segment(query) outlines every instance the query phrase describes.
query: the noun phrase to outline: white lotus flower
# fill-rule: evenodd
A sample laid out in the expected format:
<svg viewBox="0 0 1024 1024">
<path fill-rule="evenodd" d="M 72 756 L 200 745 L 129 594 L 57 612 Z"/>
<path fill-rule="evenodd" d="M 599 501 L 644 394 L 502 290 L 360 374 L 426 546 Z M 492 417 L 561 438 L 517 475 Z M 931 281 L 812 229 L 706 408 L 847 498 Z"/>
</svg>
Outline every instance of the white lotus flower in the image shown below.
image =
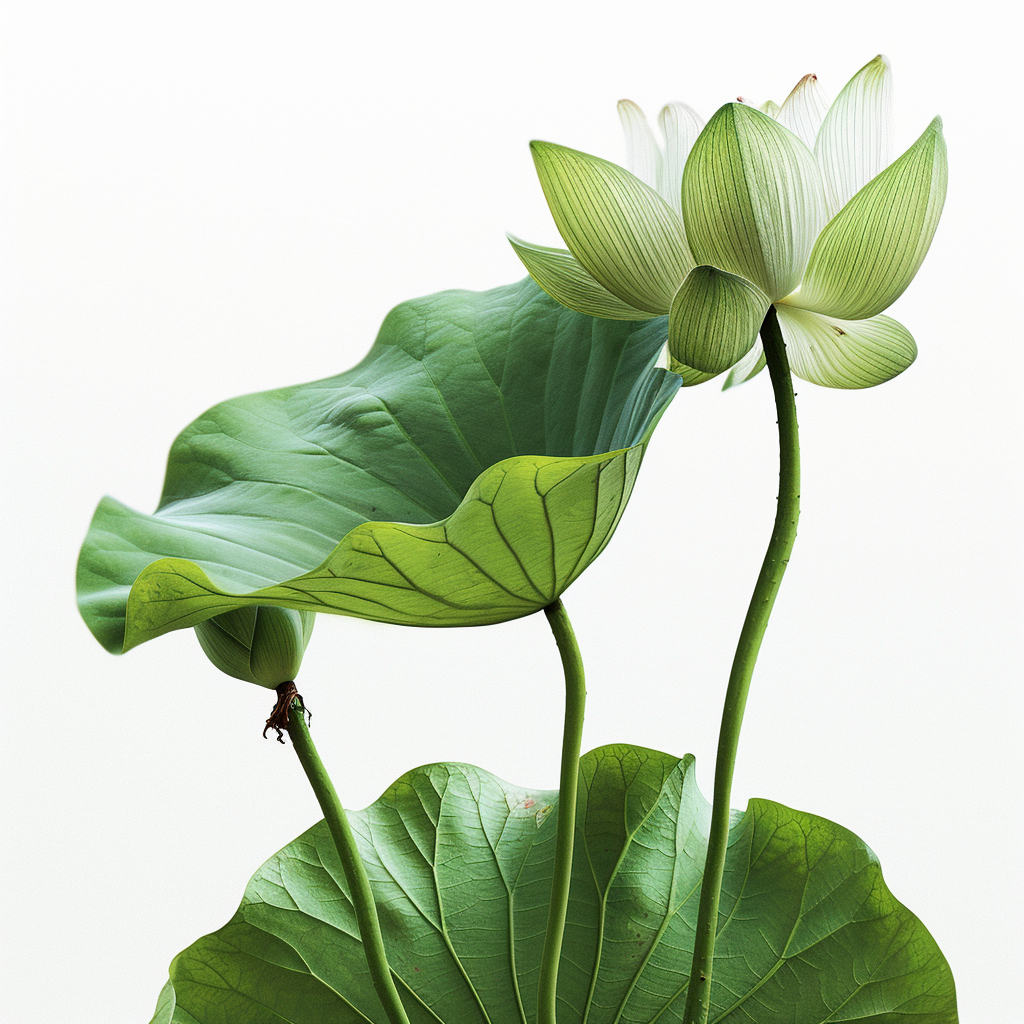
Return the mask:
<svg viewBox="0 0 1024 1024">
<path fill-rule="evenodd" d="M 858 72 L 829 107 L 814 75 L 804 76 L 780 108 L 768 103 L 761 111 L 742 103 L 726 104 L 701 131 L 700 117 L 683 104 L 669 104 L 660 115 L 664 146 L 660 146 L 640 109 L 627 101 L 619 104 L 633 173 L 607 161 L 549 143 L 531 144 L 543 190 L 567 250 L 552 249 L 509 238 L 536 282 L 565 306 L 595 316 L 631 320 L 669 314 L 668 337 L 673 369 L 694 384 L 732 368 L 726 386 L 750 378 L 764 365 L 757 333 L 770 305 L 774 305 L 794 375 L 825 386 L 856 388 L 878 384 L 903 371 L 917 355 L 914 340 L 904 326 L 881 314 L 910 284 L 931 243 L 946 193 L 946 155 L 938 117 L 900 158 L 890 164 L 892 133 L 890 68 L 880 55 Z"/>
</svg>

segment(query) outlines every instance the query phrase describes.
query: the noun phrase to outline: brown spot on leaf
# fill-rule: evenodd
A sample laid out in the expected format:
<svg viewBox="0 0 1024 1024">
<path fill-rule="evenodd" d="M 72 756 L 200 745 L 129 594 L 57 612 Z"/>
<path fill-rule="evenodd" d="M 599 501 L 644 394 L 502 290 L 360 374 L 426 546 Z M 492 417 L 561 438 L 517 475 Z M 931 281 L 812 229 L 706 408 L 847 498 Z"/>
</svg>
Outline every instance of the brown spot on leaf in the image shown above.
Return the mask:
<svg viewBox="0 0 1024 1024">
<path fill-rule="evenodd" d="M 831 324 L 832 328 L 838 336 L 845 336 L 847 332 L 835 324 Z"/>
</svg>

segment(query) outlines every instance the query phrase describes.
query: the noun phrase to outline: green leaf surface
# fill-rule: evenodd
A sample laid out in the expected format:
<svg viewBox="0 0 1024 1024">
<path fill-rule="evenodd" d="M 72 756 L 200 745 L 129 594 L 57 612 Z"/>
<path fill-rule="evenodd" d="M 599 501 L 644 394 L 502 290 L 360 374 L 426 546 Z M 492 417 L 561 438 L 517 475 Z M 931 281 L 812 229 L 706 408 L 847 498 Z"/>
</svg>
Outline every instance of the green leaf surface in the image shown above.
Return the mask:
<svg viewBox="0 0 1024 1024">
<path fill-rule="evenodd" d="M 412 1024 L 528 1024 L 533 1021 L 554 849 L 557 793 L 513 787 L 476 768 L 451 763 L 418 768 L 402 777 L 372 807 L 350 816 L 376 897 L 390 962 Z M 853 834 L 826 819 L 755 799 L 743 815 L 735 811 L 723 885 L 710 1020 L 714 1024 L 954 1024 L 957 1019 L 952 976 L 940 951 L 921 923 L 888 892 L 873 852 Z M 649 1024 L 682 1020 L 710 810 L 694 781 L 693 762 L 633 746 L 600 747 L 582 758 L 573 879 L 559 978 L 558 1014 L 561 1024 Z M 251 880 L 239 910 L 227 925 L 189 947 L 174 960 L 152 1024 L 321 1024 L 325 1021 L 387 1024 L 366 970 L 346 883 L 323 821 L 269 860 Z"/>
<path fill-rule="evenodd" d="M 624 509 L 654 424 L 680 385 L 678 378 L 654 366 L 665 339 L 665 321 L 617 322 L 593 319 L 563 308 L 528 280 L 485 292 L 450 291 L 405 303 L 389 313 L 371 350 L 355 368 L 325 380 L 233 399 L 214 407 L 185 429 L 171 448 L 162 498 L 154 515 L 144 515 L 106 497 L 94 515 L 78 565 L 78 603 L 88 626 L 109 651 L 120 652 L 173 629 L 188 627 L 234 609 L 261 605 L 339 613 L 388 622 L 429 626 L 479 625 L 524 616 L 549 604 L 572 583 L 608 542 Z"/>
</svg>

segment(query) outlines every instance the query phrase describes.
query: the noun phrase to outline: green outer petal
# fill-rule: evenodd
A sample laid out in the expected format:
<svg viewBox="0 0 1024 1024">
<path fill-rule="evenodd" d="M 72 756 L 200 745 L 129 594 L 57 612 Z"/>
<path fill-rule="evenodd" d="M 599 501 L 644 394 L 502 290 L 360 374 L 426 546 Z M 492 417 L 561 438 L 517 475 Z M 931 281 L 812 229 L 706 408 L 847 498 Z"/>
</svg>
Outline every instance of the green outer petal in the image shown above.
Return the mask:
<svg viewBox="0 0 1024 1024">
<path fill-rule="evenodd" d="M 730 389 L 751 380 L 765 368 L 766 361 L 762 344 L 759 338 L 747 354 L 731 368 L 722 387 L 722 391 Z"/>
<path fill-rule="evenodd" d="M 816 74 L 807 74 L 799 81 L 784 102 L 775 120 L 795 134 L 809 149 L 813 150 L 818 133 L 829 106 L 823 91 L 818 83 Z"/>
<path fill-rule="evenodd" d="M 636 308 L 623 302 L 593 279 L 568 251 L 531 244 L 510 234 L 508 240 L 536 283 L 558 302 L 570 309 L 594 317 L 623 320 L 635 320 L 648 319 L 656 315 Z"/>
<path fill-rule="evenodd" d="M 800 291 L 789 300 L 792 304 L 837 318 L 856 320 L 871 317 L 887 308 L 903 293 L 919 269 L 934 236 L 945 198 L 947 179 L 946 149 L 941 129 L 941 119 L 936 117 L 918 140 L 901 157 L 861 189 L 826 226 L 812 250 Z"/>
<path fill-rule="evenodd" d="M 185 628 L 230 609 L 256 604 L 349 615 L 388 623 L 417 626 L 470 626 L 506 621 L 539 611 L 560 596 L 606 546 L 620 520 L 640 468 L 645 442 L 628 449 L 581 458 L 518 457 L 489 468 L 477 480 L 454 513 L 444 521 L 426 525 L 372 522 L 354 528 L 317 569 L 277 585 L 246 593 L 219 588 L 193 561 L 166 558 L 147 565 L 131 588 L 126 613 L 125 651 L 174 629 Z"/>
<path fill-rule="evenodd" d="M 792 371 L 797 377 L 819 385 L 837 388 L 866 388 L 882 383 L 904 371 L 916 359 L 917 347 L 910 333 L 897 321 L 882 315 L 860 320 L 840 320 L 780 303 L 775 309 L 786 344 Z"/>
<path fill-rule="evenodd" d="M 596 280 L 624 302 L 660 316 L 668 311 L 675 290 L 693 265 L 680 219 L 659 194 L 626 170 L 605 160 L 550 143 L 532 142 L 531 148 L 541 185 L 559 231 L 570 252 Z"/>
<path fill-rule="evenodd" d="M 704 383 L 715 377 L 719 374 L 700 371 L 677 360 L 669 354 L 669 368 L 672 373 L 676 374 L 681 378 L 683 387 L 689 387 Z"/>
<path fill-rule="evenodd" d="M 708 374 L 717 374 L 729 368 L 746 354 L 757 339 L 757 334 L 769 305 L 767 297 L 756 287 L 742 278 L 711 267 L 697 267 L 684 281 L 674 298 L 669 320 L 669 346 L 671 356 L 679 362 Z"/>
<path fill-rule="evenodd" d="M 888 60 L 882 55 L 878 55 L 857 73 L 844 88 L 826 114 L 814 145 L 815 156 L 821 169 L 830 216 L 834 215 L 869 181 L 883 170 L 891 160 L 893 128 L 891 73 Z"/>
<path fill-rule="evenodd" d="M 467 764 L 434 764 L 406 773 L 369 808 L 348 815 L 379 909 L 388 957 L 412 1024 L 520 1024 L 534 1019 L 559 807 L 557 792 L 514 786 Z M 824 818 L 756 798 L 734 815 L 726 859 L 710 1019 L 721 1024 L 956 1024 L 956 997 L 950 968 L 923 924 L 889 892 L 873 851 L 852 832 Z M 695 781 L 694 759 L 616 744 L 588 752 L 580 761 L 573 873 L 558 979 L 560 1024 L 663 1024 L 682 1019 L 710 810 Z M 387 1024 L 368 974 L 341 866 L 325 823 L 320 821 L 257 870 L 232 921 L 175 956 L 154 1024 Z"/>
<path fill-rule="evenodd" d="M 696 141 L 683 172 L 682 203 L 686 235 L 696 262 L 717 267 L 753 282 L 773 300 L 789 294 L 798 286 L 812 245 L 826 219 L 824 199 L 819 171 L 808 148 L 789 131 L 764 114 L 744 104 L 735 102 L 719 109 Z"/>
</svg>

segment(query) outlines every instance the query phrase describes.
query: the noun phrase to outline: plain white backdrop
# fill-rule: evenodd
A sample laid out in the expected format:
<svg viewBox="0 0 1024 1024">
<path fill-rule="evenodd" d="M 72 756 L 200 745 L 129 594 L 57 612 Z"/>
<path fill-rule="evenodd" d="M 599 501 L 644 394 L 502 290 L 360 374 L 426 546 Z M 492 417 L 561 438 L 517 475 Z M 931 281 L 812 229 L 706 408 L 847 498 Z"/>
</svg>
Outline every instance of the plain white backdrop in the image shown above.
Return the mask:
<svg viewBox="0 0 1024 1024">
<path fill-rule="evenodd" d="M 950 158 L 949 200 L 929 258 L 892 313 L 916 334 L 921 356 L 904 376 L 870 392 L 797 386 L 805 471 L 800 535 L 755 674 L 737 770 L 733 805 L 759 795 L 824 815 L 856 831 L 878 854 L 891 890 L 929 926 L 955 971 L 963 1022 L 1013 1021 L 1019 978 L 1019 428 L 1020 330 L 1018 59 L 994 2 L 925 20 L 899 1 L 806 5 L 650 3 L 388 4 L 21 2 L 3 13 L 4 657 L 3 1018 L 13 1024 L 147 1022 L 173 954 L 229 918 L 257 865 L 320 817 L 291 750 L 259 736 L 273 695 L 217 673 L 189 632 L 172 634 L 118 659 L 105 654 L 76 615 L 73 566 L 94 505 L 104 492 L 151 512 L 174 434 L 212 403 L 234 395 L 324 376 L 356 363 L 394 303 L 448 287 L 488 288 L 523 276 L 502 232 L 556 241 L 526 145 L 540 137 L 622 160 L 615 101 L 629 96 L 653 115 L 665 100 L 685 100 L 706 115 L 737 96 L 781 101 L 800 76 L 813 70 L 830 96 L 880 50 L 894 63 L 898 148 L 906 148 L 936 113 L 944 115 Z M 695 756 L 706 793 L 731 652 L 770 529 L 776 486 L 775 420 L 767 375 L 724 395 L 715 383 L 682 392 L 661 422 L 617 538 L 565 597 L 589 671 L 585 748 L 620 740 Z M 426 631 L 320 616 L 298 684 L 315 710 L 314 737 L 348 807 L 364 807 L 404 770 L 434 760 L 469 760 L 521 785 L 556 786 L 562 693 L 558 656 L 542 615 L 487 629 Z"/>
</svg>

